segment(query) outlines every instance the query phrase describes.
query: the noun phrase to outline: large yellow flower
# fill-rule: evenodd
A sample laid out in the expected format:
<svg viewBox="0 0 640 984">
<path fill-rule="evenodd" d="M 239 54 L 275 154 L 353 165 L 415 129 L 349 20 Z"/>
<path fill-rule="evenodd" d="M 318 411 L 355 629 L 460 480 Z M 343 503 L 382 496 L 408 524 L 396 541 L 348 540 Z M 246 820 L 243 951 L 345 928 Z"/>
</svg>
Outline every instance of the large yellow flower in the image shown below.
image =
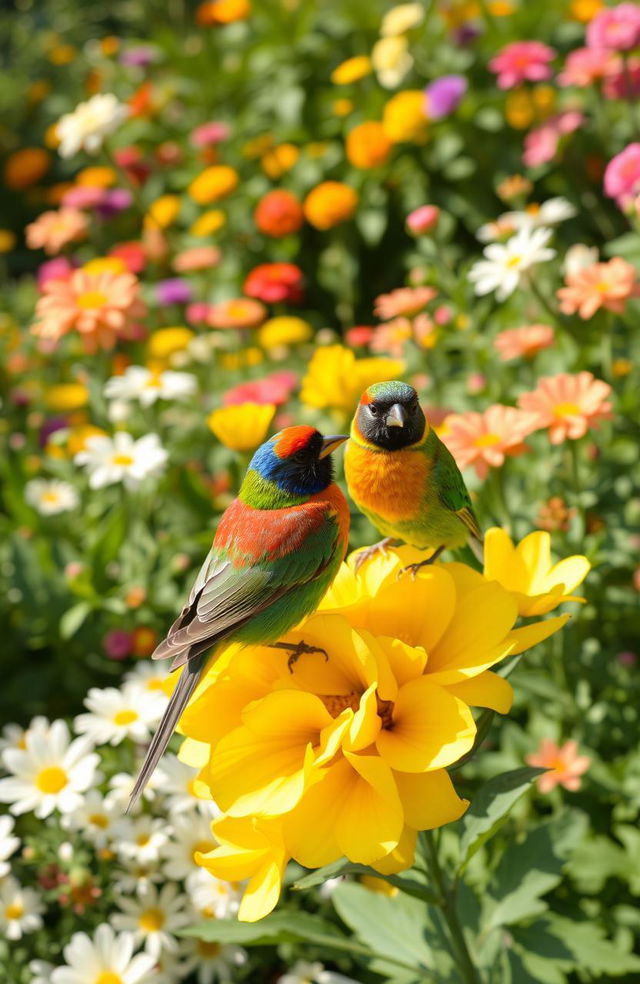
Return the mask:
<svg viewBox="0 0 640 984">
<path fill-rule="evenodd" d="M 329 408 L 340 410 L 349 415 L 353 412 L 363 390 L 373 383 L 396 378 L 404 373 L 404 364 L 397 360 L 382 358 L 357 359 L 351 350 L 340 344 L 317 348 L 308 366 L 308 371 L 303 380 L 301 394 L 302 401 L 310 406 L 322 409 Z"/>
<path fill-rule="evenodd" d="M 272 404 L 264 404 L 246 403 L 237 405 L 219 408 L 211 413 L 207 419 L 208 426 L 215 435 L 226 447 L 238 451 L 251 451 L 256 449 L 265 439 L 275 413 L 276 407 Z"/>
</svg>

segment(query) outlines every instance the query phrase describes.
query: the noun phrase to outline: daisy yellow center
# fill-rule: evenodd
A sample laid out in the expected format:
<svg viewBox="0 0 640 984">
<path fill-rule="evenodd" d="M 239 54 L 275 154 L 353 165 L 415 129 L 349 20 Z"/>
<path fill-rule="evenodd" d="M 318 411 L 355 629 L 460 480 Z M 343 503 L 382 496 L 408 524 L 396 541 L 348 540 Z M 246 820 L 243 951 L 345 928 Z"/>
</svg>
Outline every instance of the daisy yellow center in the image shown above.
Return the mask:
<svg viewBox="0 0 640 984">
<path fill-rule="evenodd" d="M 157 372 L 153 372 L 144 384 L 146 388 L 159 388 L 161 385 L 160 373 Z"/>
<path fill-rule="evenodd" d="M 163 686 L 163 679 L 159 677 L 155 678 L 150 678 L 146 683 L 146 689 L 153 691 L 158 690 L 162 690 Z"/>
<path fill-rule="evenodd" d="M 234 317 L 242 317 L 246 314 L 247 310 L 247 305 L 241 302 L 233 302 L 229 304 L 227 311 L 229 316 Z"/>
<path fill-rule="evenodd" d="M 121 454 L 114 455 L 112 459 L 112 464 L 116 465 L 127 466 L 131 466 L 134 462 L 134 458 L 128 454 L 120 453 Z"/>
<path fill-rule="evenodd" d="M 5 918 L 8 920 L 19 920 L 24 914 L 24 907 L 19 902 L 14 902 L 7 906 L 4 911 Z"/>
<path fill-rule="evenodd" d="M 201 957 L 208 958 L 214 958 L 220 953 L 220 943 L 210 942 L 199 940 L 197 946 L 198 952 Z"/>
<path fill-rule="evenodd" d="M 599 281 L 594 285 L 597 291 L 602 294 L 608 294 L 610 290 L 611 286 L 607 281 Z"/>
<path fill-rule="evenodd" d="M 161 930 L 166 921 L 166 917 L 163 911 L 158 908 L 150 908 L 141 913 L 138 921 L 140 929 L 146 932 L 156 932 Z"/>
<path fill-rule="evenodd" d="M 505 265 L 509 268 L 514 268 L 518 267 L 521 263 L 523 258 L 521 255 L 515 255 L 508 258 Z"/>
<path fill-rule="evenodd" d="M 117 725 L 127 725 L 132 723 L 139 719 L 139 715 L 136 711 L 129 709 L 117 711 L 113 718 L 113 722 Z"/>
<path fill-rule="evenodd" d="M 360 695 L 354 693 L 345 695 L 321 695 L 320 699 L 332 717 L 337 718 L 342 712 L 346 708 L 350 707 L 354 712 L 358 710 L 360 703 Z"/>
<path fill-rule="evenodd" d="M 54 503 L 58 502 L 60 497 L 58 492 L 52 491 L 47 491 L 42 494 L 42 502 Z"/>
<path fill-rule="evenodd" d="M 580 408 L 576 403 L 568 402 L 562 402 L 554 405 L 554 411 L 555 415 L 560 417 L 579 414 L 580 412 Z"/>
<path fill-rule="evenodd" d="M 540 205 L 537 203 L 531 203 L 526 206 L 525 211 L 530 215 L 534 216 L 540 214 Z"/>
<path fill-rule="evenodd" d="M 76 302 L 79 307 L 87 309 L 98 308 L 104 306 L 107 302 L 107 297 L 103 292 L 95 290 L 90 290 L 78 295 Z"/>
<path fill-rule="evenodd" d="M 207 853 L 211 851 L 215 846 L 211 841 L 202 840 L 195 843 L 192 850 L 191 855 L 194 865 L 196 861 L 195 857 L 196 853 Z"/>
<path fill-rule="evenodd" d="M 94 984 L 124 984 L 121 976 L 111 971 L 103 971 L 95 980 Z"/>
<path fill-rule="evenodd" d="M 68 776 L 64 769 L 58 766 L 49 766 L 39 771 L 36 777 L 35 782 L 36 786 L 42 793 L 49 794 L 55 794 L 64 788 L 68 782 Z"/>
<path fill-rule="evenodd" d="M 478 436 L 474 441 L 474 446 L 478 448 L 483 448 L 492 447 L 500 443 L 500 436 L 494 433 L 486 433 Z"/>
<path fill-rule="evenodd" d="M 109 826 L 109 822 L 107 818 L 102 814 L 93 814 L 88 817 L 89 823 L 101 829 L 105 829 Z"/>
<path fill-rule="evenodd" d="M 136 839 L 136 843 L 138 847 L 143 847 L 148 845 L 150 841 L 150 836 L 146 834 L 140 834 Z"/>
</svg>

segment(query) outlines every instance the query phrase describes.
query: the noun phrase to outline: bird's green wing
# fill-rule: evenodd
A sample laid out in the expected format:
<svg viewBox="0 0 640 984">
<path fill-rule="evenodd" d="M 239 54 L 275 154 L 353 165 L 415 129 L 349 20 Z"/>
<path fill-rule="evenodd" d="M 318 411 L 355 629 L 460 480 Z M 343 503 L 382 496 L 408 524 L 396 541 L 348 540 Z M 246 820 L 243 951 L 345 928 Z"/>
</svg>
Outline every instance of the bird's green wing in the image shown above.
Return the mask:
<svg viewBox="0 0 640 984">
<path fill-rule="evenodd" d="M 438 440 L 433 465 L 433 477 L 438 496 L 444 507 L 456 514 L 472 536 L 482 542 L 482 533 L 473 509 L 470 497 L 461 473 L 453 457 L 442 441 Z"/>
</svg>

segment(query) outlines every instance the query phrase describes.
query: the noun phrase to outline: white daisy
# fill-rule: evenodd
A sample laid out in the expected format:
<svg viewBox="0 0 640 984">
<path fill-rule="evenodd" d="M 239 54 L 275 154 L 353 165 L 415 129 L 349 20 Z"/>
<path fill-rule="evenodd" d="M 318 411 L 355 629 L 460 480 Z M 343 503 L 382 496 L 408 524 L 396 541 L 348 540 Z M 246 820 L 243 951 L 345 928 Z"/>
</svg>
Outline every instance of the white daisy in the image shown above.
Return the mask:
<svg viewBox="0 0 640 984">
<path fill-rule="evenodd" d="M 65 828 L 80 831 L 87 840 L 97 848 L 103 848 L 109 844 L 114 836 L 114 827 L 121 814 L 114 804 L 109 802 L 96 790 L 90 790 L 86 795 L 78 808 L 63 818 L 62 824 Z"/>
<path fill-rule="evenodd" d="M 211 819 L 220 813 L 212 799 L 201 799 L 196 795 L 194 782 L 200 770 L 184 763 L 175 755 L 165 755 L 157 770 L 160 775 L 161 787 L 166 800 L 166 810 L 172 815 L 183 813 L 190 810 L 199 809 Z"/>
<path fill-rule="evenodd" d="M 111 438 L 105 435 L 94 435 L 85 440 L 85 449 L 77 454 L 74 459 L 77 464 L 86 466 L 89 473 L 89 485 L 93 490 L 121 482 L 129 489 L 136 489 L 147 477 L 158 477 L 163 471 L 168 459 L 168 452 L 161 446 L 158 435 L 151 433 L 135 441 L 128 432 L 120 431 Z"/>
<path fill-rule="evenodd" d="M 65 966 L 56 968 L 51 975 L 51 984 L 135 984 L 154 979 L 150 975 L 154 965 L 153 958 L 146 954 L 138 954 L 133 957 L 134 942 L 132 934 L 124 932 L 116 935 L 110 925 L 103 923 L 97 927 L 93 938 L 82 932 L 75 933 L 64 949 Z"/>
<path fill-rule="evenodd" d="M 10 865 L 7 860 L 16 851 L 20 844 L 20 839 L 13 835 L 14 821 L 12 817 L 6 815 L 0 817 L 0 878 L 2 878 L 10 872 Z"/>
<path fill-rule="evenodd" d="M 58 720 L 53 722 L 47 734 L 38 729 L 27 731 L 25 749 L 7 749 L 3 755 L 4 762 L 11 775 L 0 780 L 0 802 L 11 803 L 10 811 L 16 815 L 32 811 L 41 819 L 48 816 L 56 809 L 63 813 L 68 813 L 78 808 L 83 800 L 81 794 L 94 783 L 99 756 L 92 751 L 92 746 L 86 738 L 78 738 L 70 742 L 69 729 L 64 721 Z"/>
<path fill-rule="evenodd" d="M 106 797 L 107 802 L 122 814 L 127 808 L 137 777 L 129 773 L 117 773 L 109 779 L 109 791 Z M 140 812 L 140 804 L 142 800 L 153 801 L 161 788 L 161 779 L 156 769 L 150 777 L 142 793 L 141 799 L 133 810 L 134 814 Z"/>
<path fill-rule="evenodd" d="M 0 933 L 10 940 L 18 940 L 26 933 L 32 932 L 42 927 L 43 921 L 41 917 L 45 908 L 37 892 L 30 888 L 24 888 L 13 878 L 8 878 L 0 881 Z"/>
<path fill-rule="evenodd" d="M 553 232 L 549 229 L 543 228 L 532 229 L 522 228 L 504 244 L 492 243 L 483 250 L 485 259 L 476 262 L 468 273 L 469 279 L 474 283 L 476 295 L 484 295 L 495 291 L 498 300 L 504 300 L 514 292 L 521 282 L 523 274 L 537 264 L 552 259 L 555 255 L 555 250 L 546 246 Z"/>
<path fill-rule="evenodd" d="M 139 662 L 128 672 L 124 676 L 124 683 L 132 687 L 137 687 L 146 692 L 150 692 L 160 698 L 164 698 L 168 701 L 163 688 L 170 675 L 166 669 L 166 663 L 149 660 L 144 660 Z"/>
<path fill-rule="evenodd" d="M 195 860 L 196 852 L 206 853 L 214 849 L 218 845 L 211 831 L 211 819 L 197 814 L 183 815 L 176 816 L 173 825 L 173 836 L 164 849 L 165 863 L 165 871 L 168 877 L 174 880 L 185 880 L 188 888 L 193 881 L 194 876 L 202 870 Z"/>
<path fill-rule="evenodd" d="M 168 950 L 175 953 L 179 947 L 174 933 L 187 925 L 192 917 L 184 910 L 188 900 L 186 896 L 178 893 L 178 886 L 166 883 L 160 891 L 153 884 L 138 890 L 134 899 L 118 895 L 115 902 L 121 911 L 113 914 L 111 921 L 115 929 L 132 931 L 136 945 L 143 945 L 144 950 L 157 960 L 162 950 Z"/>
<path fill-rule="evenodd" d="M 184 964 L 179 955 L 166 950 L 160 953 L 154 968 L 153 984 L 174 984 L 185 977 L 185 971 Z"/>
<path fill-rule="evenodd" d="M 166 846 L 172 829 L 164 819 L 154 818 L 146 814 L 134 818 L 126 817 L 121 819 L 116 826 L 117 842 L 116 846 L 119 856 L 125 859 L 134 859 L 144 864 L 156 861 L 160 858 L 166 856 Z"/>
<path fill-rule="evenodd" d="M 516 225 L 508 216 L 516 213 L 506 213 L 493 221 L 482 225 L 478 230 L 476 234 L 477 239 L 482 242 L 487 243 L 506 240 L 517 231 Z"/>
<path fill-rule="evenodd" d="M 51 980 L 51 973 L 55 966 L 48 961 L 37 959 L 29 961 L 28 968 L 31 975 L 29 984 L 50 984 Z"/>
<path fill-rule="evenodd" d="M 19 749 L 25 747 L 25 738 L 27 730 L 19 725 L 14 723 L 9 723 L 4 726 L 0 735 L 0 757 L 7 748 L 14 748 Z"/>
<path fill-rule="evenodd" d="M 561 197 L 554 197 L 540 204 L 532 203 L 527 206 L 523 210 L 504 213 L 498 221 L 511 222 L 516 229 L 546 227 L 559 224 L 575 216 L 577 211 L 569 201 Z"/>
<path fill-rule="evenodd" d="M 61 513 L 76 508 L 79 502 L 79 498 L 74 488 L 67 482 L 54 479 L 33 479 L 25 484 L 25 500 L 42 515 L 48 516 Z"/>
<path fill-rule="evenodd" d="M 213 876 L 205 869 L 201 869 L 189 877 L 189 892 L 192 906 L 204 919 L 215 918 L 219 919 L 232 917 L 237 914 L 242 897 L 242 892 L 236 883 L 227 882 Z"/>
<path fill-rule="evenodd" d="M 215 981 L 221 984 L 230 984 L 237 976 L 233 969 L 247 962 L 247 952 L 237 945 L 224 945 L 214 942 L 210 942 L 193 938 L 187 938 L 183 945 L 183 951 L 186 957 L 184 964 L 185 975 L 196 970 L 198 984 L 211 984 Z"/>
<path fill-rule="evenodd" d="M 144 889 L 156 883 L 166 880 L 164 873 L 161 869 L 159 860 L 145 862 L 141 862 L 134 858 L 129 859 L 119 858 L 118 866 L 113 868 L 111 875 L 114 889 L 123 894 L 133 894 L 140 889 Z"/>
<path fill-rule="evenodd" d="M 565 255 L 562 267 L 565 276 L 576 273 L 599 262 L 599 253 L 597 247 L 589 247 L 585 244 L 577 243 L 569 247 Z"/>
<path fill-rule="evenodd" d="M 90 711 L 75 718 L 74 725 L 78 733 L 88 735 L 97 745 L 106 744 L 117 745 L 126 738 L 142 742 L 149 738 L 152 726 L 159 721 L 166 702 L 163 695 L 146 691 L 135 685 L 125 684 L 123 688 L 91 688 L 83 703 Z"/>
<path fill-rule="evenodd" d="M 190 398 L 197 390 L 197 378 L 189 373 L 172 371 L 154 372 L 142 366 L 128 366 L 122 375 L 111 377 L 104 386 L 104 395 L 108 400 L 129 401 L 138 401 L 143 406 L 150 406 L 159 399 L 170 400 L 181 400 Z"/>
<path fill-rule="evenodd" d="M 60 156 L 65 158 L 73 156 L 82 148 L 89 153 L 96 153 L 101 147 L 105 138 L 114 132 L 129 115 L 128 107 L 120 102 L 112 93 L 95 95 L 87 101 L 79 104 L 72 112 L 64 115 L 56 125 L 56 134 L 60 142 L 58 149 Z"/>
<path fill-rule="evenodd" d="M 361 984 L 357 980 L 335 972 L 325 970 L 324 965 L 318 961 L 312 962 L 300 960 L 284 974 L 277 979 L 277 984 Z"/>
</svg>

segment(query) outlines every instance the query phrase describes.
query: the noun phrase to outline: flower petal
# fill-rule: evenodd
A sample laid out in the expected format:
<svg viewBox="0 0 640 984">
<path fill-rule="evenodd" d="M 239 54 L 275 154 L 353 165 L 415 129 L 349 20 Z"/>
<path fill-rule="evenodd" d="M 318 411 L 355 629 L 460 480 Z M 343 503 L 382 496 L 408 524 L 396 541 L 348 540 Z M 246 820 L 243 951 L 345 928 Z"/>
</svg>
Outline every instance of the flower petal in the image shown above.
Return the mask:
<svg viewBox="0 0 640 984">
<path fill-rule="evenodd" d="M 562 628 L 571 617 L 570 613 L 557 616 L 514 629 L 509 633 L 507 640 L 511 642 L 512 646 L 509 655 L 516 655 L 523 652 L 549 637 Z"/>
<path fill-rule="evenodd" d="M 470 706 L 490 708 L 504 714 L 510 710 L 513 700 L 513 689 L 510 683 L 504 678 L 493 672 L 487 670 L 476 676 L 458 683 L 447 686 L 448 692 L 457 697 Z"/>
<path fill-rule="evenodd" d="M 417 830 L 430 829 L 455 821 L 463 814 L 469 805 L 469 801 L 458 796 L 447 772 L 443 769 L 425 773 L 414 774 L 399 772 L 393 772 L 404 811 L 406 823 Z"/>
</svg>

